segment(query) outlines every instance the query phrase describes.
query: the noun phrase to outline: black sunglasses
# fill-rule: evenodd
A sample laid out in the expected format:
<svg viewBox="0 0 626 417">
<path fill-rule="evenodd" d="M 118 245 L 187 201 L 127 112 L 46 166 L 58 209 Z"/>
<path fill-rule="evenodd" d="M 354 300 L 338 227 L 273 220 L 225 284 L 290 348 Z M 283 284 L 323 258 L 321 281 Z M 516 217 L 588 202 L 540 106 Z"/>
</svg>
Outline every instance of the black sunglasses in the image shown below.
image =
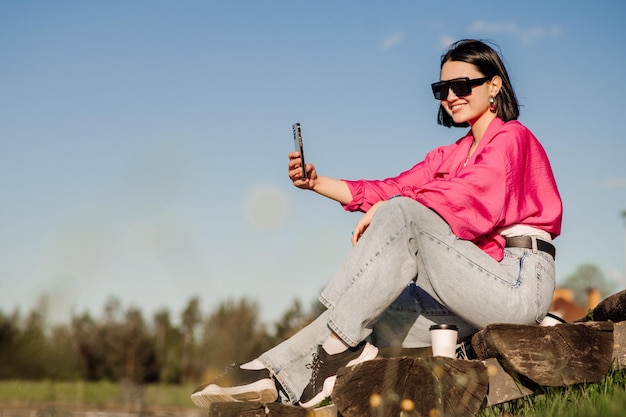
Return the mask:
<svg viewBox="0 0 626 417">
<path fill-rule="evenodd" d="M 491 77 L 485 77 L 473 79 L 466 77 L 462 78 L 459 78 L 446 81 L 442 81 L 431 84 L 433 93 L 436 100 L 446 100 L 450 89 L 451 89 L 457 97 L 462 97 L 470 94 L 474 86 L 480 85 L 491 79 Z"/>
</svg>

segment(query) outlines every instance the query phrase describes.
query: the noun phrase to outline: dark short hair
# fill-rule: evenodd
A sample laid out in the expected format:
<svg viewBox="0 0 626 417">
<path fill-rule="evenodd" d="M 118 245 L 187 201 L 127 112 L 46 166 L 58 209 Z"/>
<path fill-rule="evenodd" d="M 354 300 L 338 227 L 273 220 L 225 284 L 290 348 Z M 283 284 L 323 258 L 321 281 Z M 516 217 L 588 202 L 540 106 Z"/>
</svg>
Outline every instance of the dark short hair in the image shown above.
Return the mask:
<svg viewBox="0 0 626 417">
<path fill-rule="evenodd" d="M 502 85 L 495 101 L 497 116 L 505 121 L 516 120 L 519 115 L 519 104 L 506 69 L 500 56 L 496 50 L 484 41 L 471 39 L 465 39 L 455 42 L 450 46 L 445 54 L 441 56 L 441 68 L 446 62 L 451 61 L 465 62 L 473 65 L 486 77 L 490 77 L 499 76 L 502 80 Z M 439 107 L 437 119 L 438 124 L 448 127 L 466 127 L 470 125 L 467 122 L 461 123 L 455 123 L 452 118 L 445 110 L 441 104 Z"/>
</svg>

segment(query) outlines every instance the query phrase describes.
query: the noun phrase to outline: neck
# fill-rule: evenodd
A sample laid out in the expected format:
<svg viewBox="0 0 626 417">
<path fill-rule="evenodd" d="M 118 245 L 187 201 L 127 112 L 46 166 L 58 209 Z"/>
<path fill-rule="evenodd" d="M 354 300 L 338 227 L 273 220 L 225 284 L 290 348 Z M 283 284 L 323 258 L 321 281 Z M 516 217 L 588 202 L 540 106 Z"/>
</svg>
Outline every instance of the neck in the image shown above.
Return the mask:
<svg viewBox="0 0 626 417">
<path fill-rule="evenodd" d="M 481 140 L 489 125 L 497 116 L 496 113 L 486 112 L 478 119 L 472 123 L 470 123 L 472 135 L 473 135 L 475 144 L 477 144 Z"/>
<path fill-rule="evenodd" d="M 477 140 L 474 138 L 470 146 L 466 159 L 466 163 L 467 163 L 474 152 L 477 146 Z"/>
</svg>

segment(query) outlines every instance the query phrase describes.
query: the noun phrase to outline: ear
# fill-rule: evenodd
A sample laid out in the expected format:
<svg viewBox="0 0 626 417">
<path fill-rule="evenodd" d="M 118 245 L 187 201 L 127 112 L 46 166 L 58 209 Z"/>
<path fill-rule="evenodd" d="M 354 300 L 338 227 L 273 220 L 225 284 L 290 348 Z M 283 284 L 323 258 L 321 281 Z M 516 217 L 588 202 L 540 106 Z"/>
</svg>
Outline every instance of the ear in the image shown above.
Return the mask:
<svg viewBox="0 0 626 417">
<path fill-rule="evenodd" d="M 496 75 L 497 76 L 494 76 L 490 82 L 490 94 L 491 96 L 496 97 L 500 90 L 502 86 L 502 80 L 500 76 Z"/>
</svg>

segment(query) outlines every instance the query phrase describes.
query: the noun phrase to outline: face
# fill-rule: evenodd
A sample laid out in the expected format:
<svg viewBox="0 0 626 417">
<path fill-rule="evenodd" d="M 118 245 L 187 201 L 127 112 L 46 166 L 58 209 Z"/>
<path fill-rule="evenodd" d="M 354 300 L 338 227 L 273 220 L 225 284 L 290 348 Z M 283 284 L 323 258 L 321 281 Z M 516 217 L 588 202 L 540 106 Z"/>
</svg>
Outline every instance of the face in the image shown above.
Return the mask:
<svg viewBox="0 0 626 417">
<path fill-rule="evenodd" d="M 496 97 L 501 85 L 501 81 L 500 77 L 496 76 L 494 78 L 474 86 L 472 86 L 470 93 L 459 97 L 452 88 L 449 89 L 445 98 L 441 100 L 441 104 L 445 110 L 451 117 L 455 123 L 462 123 L 466 122 L 473 127 L 476 123 L 485 122 L 488 124 L 497 115 L 489 110 L 490 102 L 489 103 L 490 96 Z M 472 80 L 485 77 L 474 65 L 465 62 L 457 61 L 447 61 L 442 65 L 440 77 L 441 81 L 446 81 L 466 77 Z"/>
</svg>

